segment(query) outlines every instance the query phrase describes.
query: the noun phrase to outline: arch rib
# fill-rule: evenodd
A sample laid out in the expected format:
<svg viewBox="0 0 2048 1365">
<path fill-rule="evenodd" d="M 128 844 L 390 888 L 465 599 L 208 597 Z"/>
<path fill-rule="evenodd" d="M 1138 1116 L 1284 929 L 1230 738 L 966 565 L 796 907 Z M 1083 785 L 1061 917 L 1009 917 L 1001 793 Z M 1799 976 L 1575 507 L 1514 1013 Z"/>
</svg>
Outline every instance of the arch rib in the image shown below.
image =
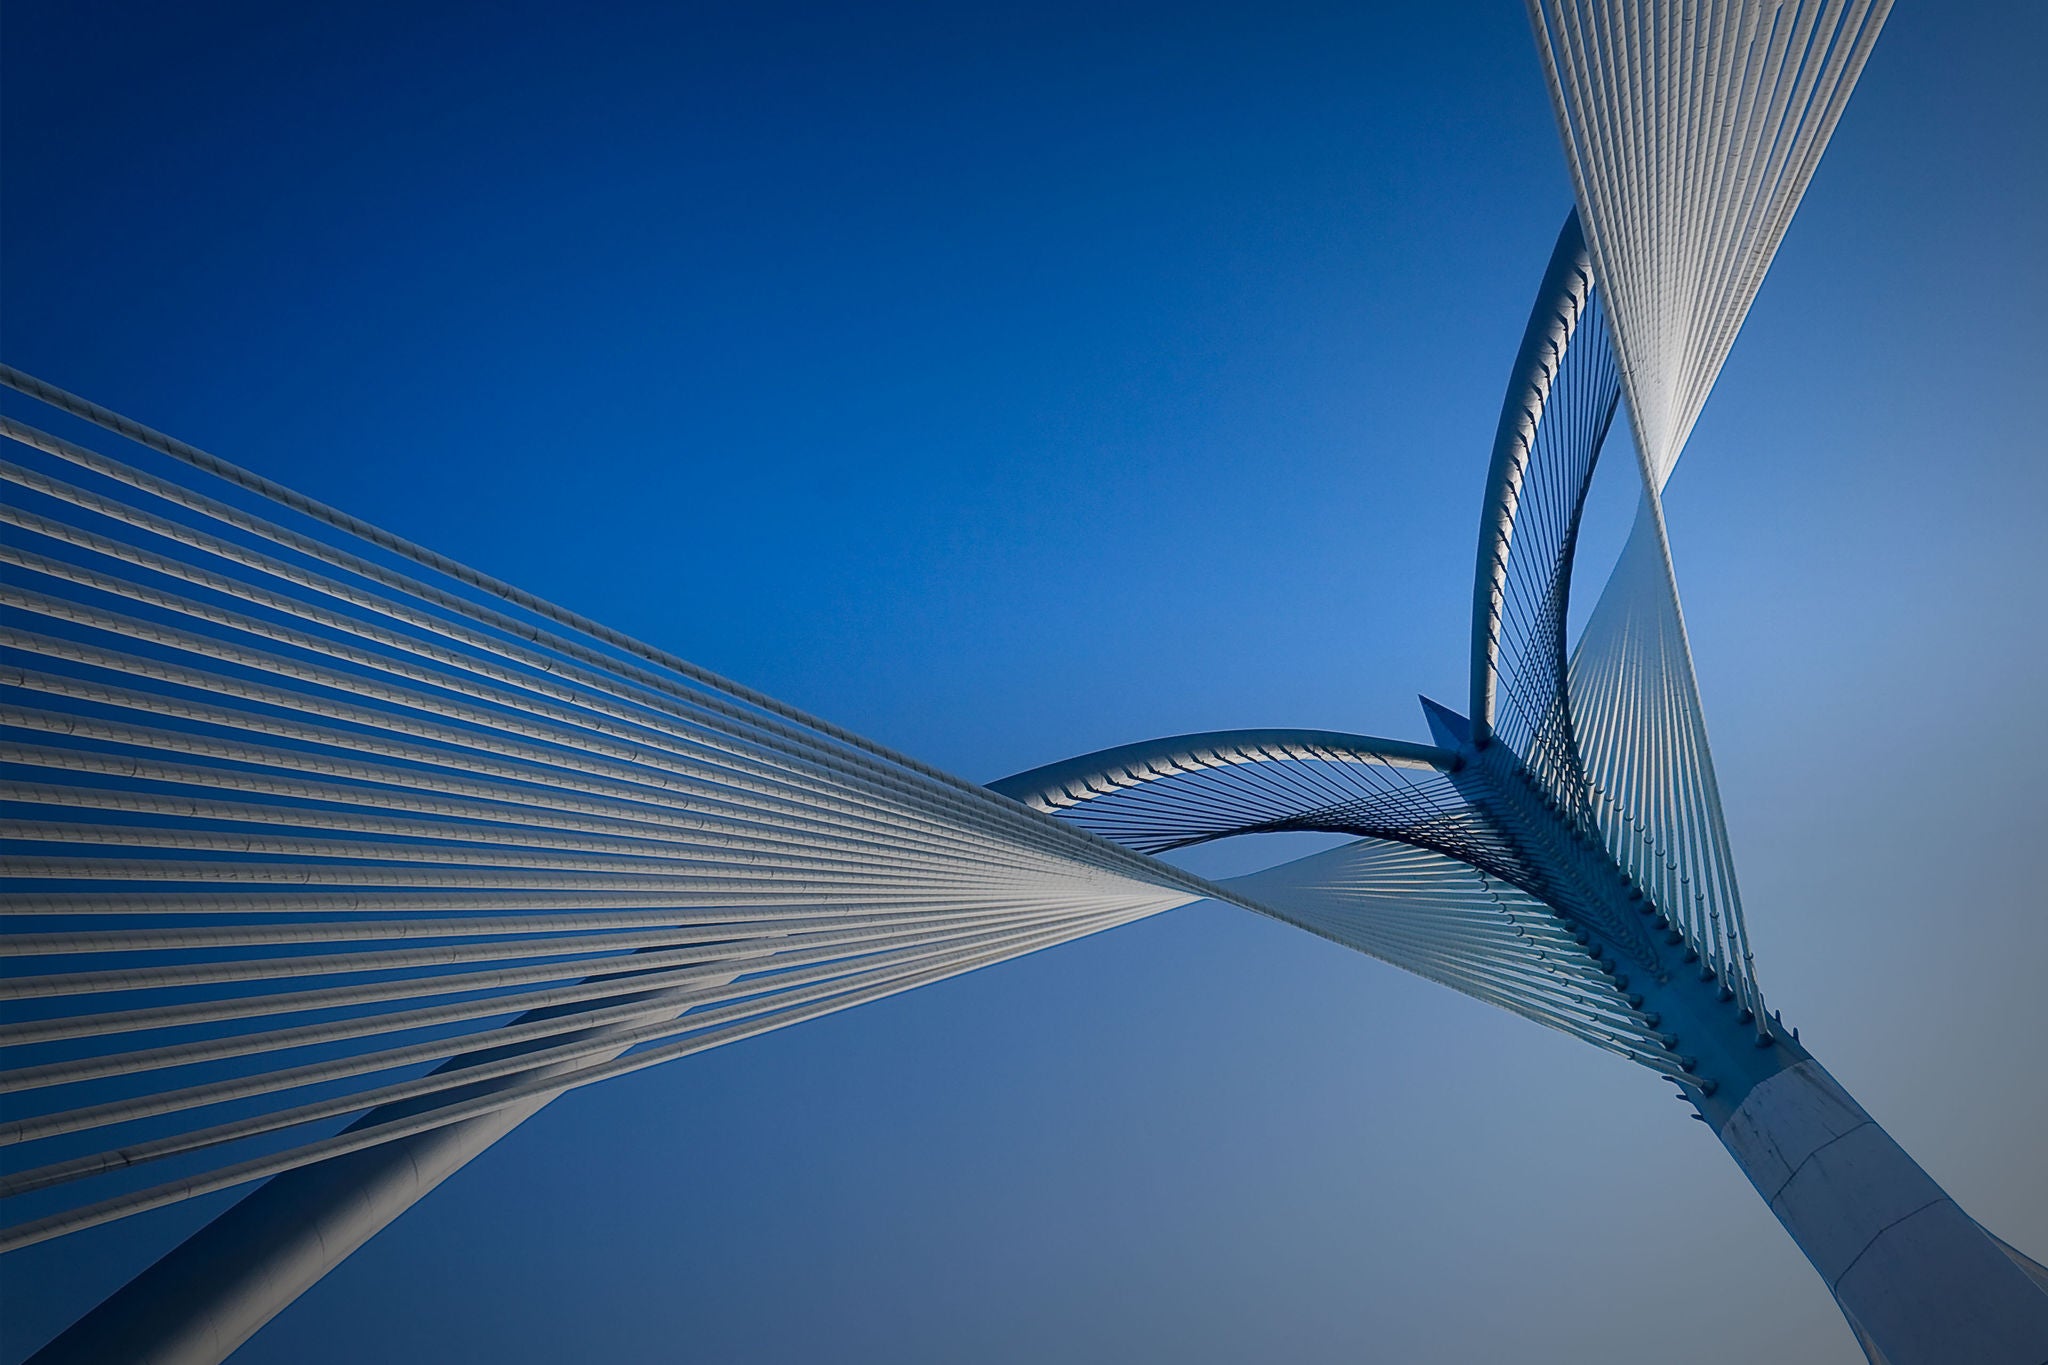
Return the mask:
<svg viewBox="0 0 2048 1365">
<path fill-rule="evenodd" d="M 1313 729 L 1243 729 L 1199 733 L 1149 740 L 1113 747 L 1035 768 L 988 784 L 990 789 L 1039 811 L 1055 812 L 1116 791 L 1126 790 L 1160 779 L 1201 770 L 1288 760 L 1310 760 L 1374 764 L 1413 770 L 1453 771 L 1460 760 L 1451 752 L 1432 745 Z"/>
<path fill-rule="evenodd" d="M 1568 348 L 1595 295 L 1590 257 L 1575 208 L 1561 228 L 1524 333 L 1498 421 L 1482 508 L 1473 599 L 1470 715 L 1475 743 L 1483 747 L 1493 732 L 1501 676 L 1504 619 L 1508 604 L 1510 562 L 1531 463 L 1548 406 L 1564 370 Z M 1583 462 L 1588 480 L 1598 443 Z M 1582 486 L 1571 499 L 1574 521 Z M 1569 545 L 1562 548 L 1568 579 Z"/>
</svg>

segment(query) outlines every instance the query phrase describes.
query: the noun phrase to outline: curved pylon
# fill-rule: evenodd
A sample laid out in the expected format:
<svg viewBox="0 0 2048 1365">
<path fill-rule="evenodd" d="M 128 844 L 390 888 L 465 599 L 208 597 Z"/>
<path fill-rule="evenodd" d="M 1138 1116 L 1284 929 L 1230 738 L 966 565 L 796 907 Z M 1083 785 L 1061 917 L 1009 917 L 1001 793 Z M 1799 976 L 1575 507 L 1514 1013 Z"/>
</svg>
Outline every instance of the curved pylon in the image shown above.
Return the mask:
<svg viewBox="0 0 2048 1365">
<path fill-rule="evenodd" d="M 14 459 L 0 463 L 0 600 L 10 607 L 0 795 L 30 814 L 13 828 L 0 900 L 14 956 L 0 1091 L 37 1097 L 0 1125 L 0 1144 L 37 1154 L 0 1180 L 26 1206 L 0 1251 L 263 1177 L 268 1183 L 46 1348 L 36 1361 L 217 1362 L 365 1239 L 520 1121 L 566 1091 L 1212 897 L 1270 914 L 1646 1065 L 1678 1083 L 1824 1278 L 1873 1362 L 2035 1365 L 2048 1358 L 2048 1274 L 1971 1221 L 1765 1009 L 1757 989 L 1660 507 L 1665 484 L 1883 22 L 1888 0 L 1715 0 L 1684 6 L 1529 0 L 1576 193 L 1513 369 L 1488 472 L 1473 593 L 1470 719 L 1429 703 L 1432 745 L 1307 730 L 1225 731 L 1121 746 L 977 788 L 376 529 L 4 366 L 0 382 L 134 446 L 119 459 L 0 416 Z M 1639 453 L 1644 513 L 1577 651 L 1565 639 L 1580 510 L 1624 393 Z M 1217 885 L 1149 855 L 1229 836 L 1303 830 L 1362 836 L 1342 847 Z"/>
</svg>

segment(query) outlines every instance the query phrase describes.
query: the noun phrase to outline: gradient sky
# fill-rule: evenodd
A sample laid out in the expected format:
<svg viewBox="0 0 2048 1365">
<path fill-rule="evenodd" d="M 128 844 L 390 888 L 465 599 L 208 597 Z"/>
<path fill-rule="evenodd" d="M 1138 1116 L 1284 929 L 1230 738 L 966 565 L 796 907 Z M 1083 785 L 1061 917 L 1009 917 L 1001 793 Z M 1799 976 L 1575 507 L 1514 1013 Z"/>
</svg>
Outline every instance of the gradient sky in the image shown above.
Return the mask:
<svg viewBox="0 0 2048 1365">
<path fill-rule="evenodd" d="M 1520 6 L 708 7 L 6 3 L 0 345 L 7 361 L 868 735 L 981 781 L 1106 743 L 1204 728 L 1300 724 L 1421 738 L 1415 693 L 1461 697 L 1477 505 L 1502 384 L 1570 189 Z M 1707 1131 L 1648 1072 L 1284 926 L 1208 904 L 574 1095 L 519 1130 L 346 1262 L 235 1357 L 237 1362 L 482 1361 L 1860 1361 L 1826 1290 Z M 1823 1062 L 1993 1232 L 2048 1260 L 2048 988 L 2038 852 L 2048 832 L 2040 511 L 2048 498 L 2040 409 L 2048 350 L 2048 9 L 1922 2 L 1895 12 L 1668 493 L 1675 550 L 1764 986 Z M 51 1243 L 0 1262 L 0 1358 L 13 1362 L 223 1206 L 220 1195 Z M 1272 859 L 1258 846 L 1209 855 L 1205 871 Z"/>
</svg>

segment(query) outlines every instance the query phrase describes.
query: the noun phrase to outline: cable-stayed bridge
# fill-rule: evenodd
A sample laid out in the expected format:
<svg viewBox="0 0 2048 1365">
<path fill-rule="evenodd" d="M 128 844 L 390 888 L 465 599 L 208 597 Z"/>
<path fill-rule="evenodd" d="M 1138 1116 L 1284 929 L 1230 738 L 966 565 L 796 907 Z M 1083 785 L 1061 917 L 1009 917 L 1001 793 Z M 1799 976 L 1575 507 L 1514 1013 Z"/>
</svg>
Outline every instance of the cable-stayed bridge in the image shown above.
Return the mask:
<svg viewBox="0 0 2048 1365">
<path fill-rule="evenodd" d="M 1319 731 L 1243 730 L 1136 743 L 976 787 L 861 739 L 12 369 L 0 381 L 29 403 L 4 421 L 7 849 L 6 1120 L 10 1217 L 0 1247 L 15 1248 L 210 1192 L 266 1182 L 46 1349 L 42 1360 L 220 1360 L 366 1239 L 521 1121 L 565 1092 L 1208 898 L 1281 919 L 1623 1056 L 1677 1083 L 1815 1264 L 1873 1361 L 2048 1361 L 2048 1273 L 1974 1223 L 1831 1078 L 1765 1001 L 1749 944 L 1661 509 L 1665 485 L 1883 23 L 1885 4 L 1531 5 L 1531 18 L 1576 189 L 1513 367 L 1484 487 L 1464 710 L 1427 702 L 1428 744 Z M 1578 641 L 1565 629 L 1586 491 L 1619 421 L 1633 433 L 1641 497 L 1629 543 Z M 1216 838 L 1291 830 L 1355 835 L 1344 847 L 1218 885 L 1153 856 Z"/>
</svg>

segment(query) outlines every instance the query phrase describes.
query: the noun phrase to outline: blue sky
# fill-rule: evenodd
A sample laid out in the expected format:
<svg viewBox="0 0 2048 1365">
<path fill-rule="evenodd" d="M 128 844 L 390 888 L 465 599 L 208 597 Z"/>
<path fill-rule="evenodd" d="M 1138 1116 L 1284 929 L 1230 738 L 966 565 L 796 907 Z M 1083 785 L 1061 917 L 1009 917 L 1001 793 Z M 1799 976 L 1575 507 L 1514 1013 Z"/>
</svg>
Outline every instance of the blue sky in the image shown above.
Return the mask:
<svg viewBox="0 0 2048 1365">
<path fill-rule="evenodd" d="M 1460 696 L 1478 494 L 1507 367 L 1570 190 L 1519 6 L 1247 8 L 147 6 L 12 0 L 1 31 L 0 350 L 5 360 L 859 731 L 979 780 L 1108 743 L 1208 727 L 1301 724 L 1420 738 L 1415 693 Z M 346 1263 L 236 1357 L 237 1361 L 474 1360 L 1581 1360 L 1597 1338 L 1661 1360 L 1857 1361 L 1825 1290 L 1706 1131 L 1647 1073 L 1297 932 L 1208 905 L 579 1094 L 531 1122 Z M 2048 19 L 2021 5 L 1903 5 L 1893 17 L 1668 493 L 1674 545 L 1764 984 L 1810 1046 L 1976 1216 L 2022 1249 L 2048 1256 L 2043 905 L 2033 853 L 2048 823 L 2038 516 L 2048 485 L 2038 414 L 2048 296 L 2048 101 L 2035 70 Z M 220 1206 L 216 1199 L 83 1234 L 0 1262 L 0 1356 L 14 1361 Z"/>
</svg>

